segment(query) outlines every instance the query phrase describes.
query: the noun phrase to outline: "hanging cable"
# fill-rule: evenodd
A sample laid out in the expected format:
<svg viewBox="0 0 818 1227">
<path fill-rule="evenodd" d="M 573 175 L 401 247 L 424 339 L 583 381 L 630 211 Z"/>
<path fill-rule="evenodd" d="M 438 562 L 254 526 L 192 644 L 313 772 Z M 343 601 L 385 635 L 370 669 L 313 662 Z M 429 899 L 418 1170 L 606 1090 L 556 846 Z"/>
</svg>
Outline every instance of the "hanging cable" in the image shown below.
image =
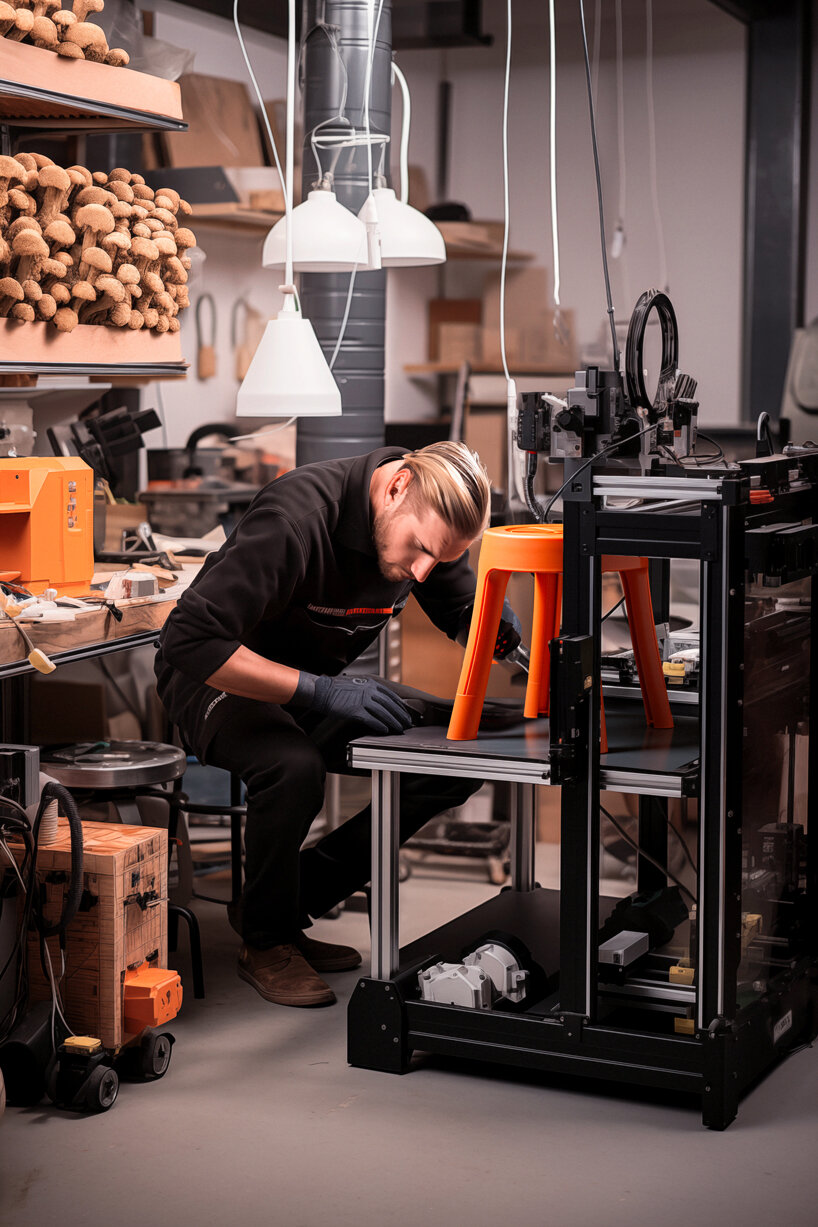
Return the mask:
<svg viewBox="0 0 818 1227">
<path fill-rule="evenodd" d="M 500 343 L 502 363 L 508 389 L 513 382 L 510 375 L 507 359 L 505 329 L 505 292 L 507 269 L 510 226 L 508 129 L 511 54 L 512 46 L 512 1 L 507 0 L 507 38 L 503 101 L 502 138 L 504 229 L 501 265 L 500 290 Z"/>
<path fill-rule="evenodd" d="M 652 206 L 659 254 L 659 279 L 661 288 L 667 293 L 668 285 L 667 263 L 664 233 L 658 194 L 658 174 L 656 149 L 655 108 L 653 77 L 653 9 L 652 0 L 646 0 L 646 79 L 649 145 L 649 158 Z"/>
<path fill-rule="evenodd" d="M 392 67 L 392 72 L 400 87 L 402 100 L 402 122 L 401 131 L 399 172 L 400 178 L 400 202 L 408 205 L 409 195 L 409 178 L 408 151 L 411 117 L 411 99 L 408 85 L 405 75 L 393 60 Z"/>
<path fill-rule="evenodd" d="M 616 333 L 608 267 L 604 222 L 604 210 L 596 131 L 596 124 L 586 26 L 583 0 L 579 0 L 579 4 L 586 74 L 586 79 L 594 162 L 597 188 L 598 207 L 603 266 L 607 305 L 613 348 L 614 370 L 619 371 L 620 355 Z"/>
<path fill-rule="evenodd" d="M 272 130 L 263 97 L 253 70 L 251 62 L 243 38 L 238 16 L 239 0 L 234 0 L 233 9 L 233 21 L 241 51 L 252 83 L 254 88 L 273 154 L 276 167 L 283 186 L 286 190 L 285 179 L 282 169 L 275 139 Z"/>
<path fill-rule="evenodd" d="M 332 372 L 345 334 L 351 306 L 356 276 L 358 267 L 356 264 L 351 271 L 344 313 L 342 319 L 336 344 L 329 363 L 329 367 Z"/>
<path fill-rule="evenodd" d="M 366 137 L 369 194 L 373 189 L 373 175 L 372 144 L 370 120 L 370 93 L 378 31 L 385 0 L 378 0 L 378 6 L 373 25 L 374 0 L 368 0 L 367 6 L 369 14 L 369 43 L 364 86 L 363 112 Z"/>
<path fill-rule="evenodd" d="M 645 428 L 600 450 L 587 460 L 570 474 L 555 493 L 549 499 L 544 508 L 540 508 L 542 523 L 548 522 L 548 516 L 555 502 L 570 483 L 583 471 L 593 464 L 597 459 L 618 449 L 626 444 L 655 430 L 656 425 L 650 425 Z"/>
<path fill-rule="evenodd" d="M 628 271 L 627 246 L 627 236 L 625 222 L 627 207 L 627 175 L 625 129 L 624 53 L 623 38 L 622 0 L 616 0 L 616 73 L 618 168 L 619 188 L 618 217 L 611 244 L 611 257 L 620 261 L 622 294 L 625 309 L 630 310 L 631 295 Z"/>
<path fill-rule="evenodd" d="M 697 902 L 696 897 L 668 867 L 662 864 L 642 848 L 636 840 L 629 835 L 621 825 L 604 807 L 600 805 L 600 811 L 611 823 L 619 833 L 622 838 L 636 851 L 638 856 L 647 861 L 656 868 L 671 881 L 688 897 L 694 906 Z"/>
<path fill-rule="evenodd" d="M 599 70 L 601 47 L 601 22 L 602 0 L 595 0 L 593 46 L 592 90 L 593 92 L 594 104 L 596 107 L 598 100 L 598 92 Z"/>
<path fill-rule="evenodd" d="M 557 199 L 556 142 L 556 46 L 555 23 L 555 0 L 550 0 L 549 7 L 550 53 L 550 178 L 552 241 L 554 268 L 554 301 L 558 314 L 560 310 L 560 256 L 558 226 Z"/>
</svg>

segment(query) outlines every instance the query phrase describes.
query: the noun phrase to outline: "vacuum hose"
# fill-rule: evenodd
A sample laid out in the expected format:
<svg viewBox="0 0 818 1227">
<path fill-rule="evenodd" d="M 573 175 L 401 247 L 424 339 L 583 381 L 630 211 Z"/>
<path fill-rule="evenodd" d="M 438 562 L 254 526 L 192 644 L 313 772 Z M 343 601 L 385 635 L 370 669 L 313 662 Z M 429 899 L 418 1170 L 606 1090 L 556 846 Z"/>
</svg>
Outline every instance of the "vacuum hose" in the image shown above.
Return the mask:
<svg viewBox="0 0 818 1227">
<path fill-rule="evenodd" d="M 36 848 L 41 824 L 48 808 L 53 801 L 59 801 L 68 819 L 71 838 L 71 875 L 67 894 L 58 923 L 48 927 L 38 911 L 37 918 L 38 929 L 43 937 L 53 936 L 65 930 L 77 912 L 83 894 L 83 833 L 81 820 L 73 797 L 64 786 L 54 781 L 50 781 L 44 787 L 32 829 L 33 840 Z"/>
</svg>

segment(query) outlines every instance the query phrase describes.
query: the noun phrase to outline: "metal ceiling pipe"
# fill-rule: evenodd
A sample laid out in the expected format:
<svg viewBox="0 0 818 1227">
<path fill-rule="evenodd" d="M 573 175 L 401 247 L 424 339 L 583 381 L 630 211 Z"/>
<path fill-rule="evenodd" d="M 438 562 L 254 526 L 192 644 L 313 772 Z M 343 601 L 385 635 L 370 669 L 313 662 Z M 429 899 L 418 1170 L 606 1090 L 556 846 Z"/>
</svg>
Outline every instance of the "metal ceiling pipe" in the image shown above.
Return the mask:
<svg viewBox="0 0 818 1227">
<path fill-rule="evenodd" d="M 363 454 L 384 444 L 384 364 L 386 273 L 357 273 L 345 332 L 333 369 L 342 394 L 342 417 L 302 419 L 298 421 L 296 464 Z M 344 92 L 344 73 L 338 56 L 346 67 L 347 97 L 344 114 L 356 131 L 364 132 L 364 87 L 367 73 L 368 39 L 368 5 L 366 0 L 304 0 L 302 12 L 302 105 L 304 124 L 302 187 L 304 198 L 319 176 L 309 137 L 317 125 L 337 118 Z M 311 321 L 327 360 L 331 358 L 339 336 L 349 291 L 350 273 L 301 275 L 300 292 L 303 315 Z M 371 133 L 390 135 L 391 124 L 392 2 L 384 0 L 378 27 L 372 71 L 369 112 Z M 367 149 L 362 146 L 342 151 L 336 164 L 334 187 L 339 202 L 357 214 L 369 191 Z M 318 152 L 324 172 L 331 169 L 333 156 L 327 149 Z M 377 171 L 381 145 L 373 145 L 373 171 Z M 343 132 L 343 125 L 329 123 L 321 132 Z M 385 168 L 388 176 L 390 146 L 386 145 Z"/>
</svg>

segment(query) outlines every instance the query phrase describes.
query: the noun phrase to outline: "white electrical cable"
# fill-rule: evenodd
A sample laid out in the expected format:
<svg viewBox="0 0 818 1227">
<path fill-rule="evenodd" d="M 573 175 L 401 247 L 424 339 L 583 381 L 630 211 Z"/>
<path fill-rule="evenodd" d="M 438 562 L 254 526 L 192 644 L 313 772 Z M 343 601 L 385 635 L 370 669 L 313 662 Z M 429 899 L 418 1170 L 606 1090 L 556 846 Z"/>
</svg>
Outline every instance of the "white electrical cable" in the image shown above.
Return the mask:
<svg viewBox="0 0 818 1227">
<path fill-rule="evenodd" d="M 602 0 L 595 0 L 592 66 L 592 91 L 595 109 L 597 104 L 600 54 L 601 50 L 601 18 Z"/>
<path fill-rule="evenodd" d="M 658 174 L 656 152 L 655 109 L 653 78 L 653 11 L 652 0 L 646 0 L 646 81 L 648 113 L 649 153 L 652 205 L 659 253 L 659 280 L 660 288 L 667 292 L 669 287 L 668 283 L 667 264 L 664 234 L 658 194 Z"/>
<path fill-rule="evenodd" d="M 368 184 L 370 195 L 373 189 L 373 172 L 370 115 L 370 94 L 378 30 L 384 5 L 384 0 L 378 0 L 377 14 L 375 16 L 375 0 L 367 0 L 367 5 L 369 17 L 369 44 L 364 87 L 364 120 L 367 143 Z"/>
<path fill-rule="evenodd" d="M 285 294 L 292 292 L 294 278 L 293 265 L 293 227 L 292 223 L 294 164 L 294 121 L 295 99 L 295 27 L 296 15 L 295 0 L 288 0 L 288 44 L 287 67 L 286 172 L 285 196 L 286 230 L 285 279 Z"/>
<path fill-rule="evenodd" d="M 242 440 L 258 438 L 264 438 L 271 434 L 277 433 L 291 425 L 296 421 L 296 416 L 292 416 L 284 422 L 274 427 L 266 427 L 254 432 L 240 435 L 232 436 L 230 440 L 230 445 Z"/>
<path fill-rule="evenodd" d="M 345 334 L 350 311 L 358 265 L 356 263 L 351 271 L 344 313 L 335 347 L 330 360 L 329 365 L 330 370 L 333 370 Z"/>
<path fill-rule="evenodd" d="M 555 23 L 555 0 L 550 0 L 549 9 L 550 49 L 550 177 L 552 241 L 554 268 L 554 302 L 558 312 L 560 308 L 560 257 L 557 204 L 556 132 L 556 46 Z"/>
<path fill-rule="evenodd" d="M 283 187 L 286 185 L 275 140 L 269 120 L 261 91 L 258 85 L 245 45 L 239 22 L 238 11 L 239 0 L 234 0 L 233 11 L 233 21 L 241 51 L 260 106 L 262 119 L 265 125 L 276 165 Z"/>
<path fill-rule="evenodd" d="M 630 311 L 632 301 L 627 260 L 625 219 L 627 207 L 627 182 L 625 128 L 624 57 L 622 7 L 622 0 L 616 0 L 616 72 L 619 197 L 618 219 L 611 242 L 611 258 L 621 261 L 621 284 L 625 310 Z"/>
<path fill-rule="evenodd" d="M 507 385 L 511 385 L 512 381 L 507 361 L 505 333 L 505 294 L 510 226 L 508 130 L 508 122 L 510 75 L 512 40 L 512 1 L 507 0 L 507 42 L 503 100 L 502 141 L 503 175 L 504 227 L 501 266 L 500 293 L 500 343 L 502 363 Z"/>
<path fill-rule="evenodd" d="M 393 60 L 392 67 L 393 76 L 397 80 L 401 90 L 402 102 L 402 118 L 400 152 L 400 202 L 408 205 L 409 195 L 409 178 L 408 151 L 411 117 L 411 100 L 408 84 L 403 73 Z"/>
</svg>

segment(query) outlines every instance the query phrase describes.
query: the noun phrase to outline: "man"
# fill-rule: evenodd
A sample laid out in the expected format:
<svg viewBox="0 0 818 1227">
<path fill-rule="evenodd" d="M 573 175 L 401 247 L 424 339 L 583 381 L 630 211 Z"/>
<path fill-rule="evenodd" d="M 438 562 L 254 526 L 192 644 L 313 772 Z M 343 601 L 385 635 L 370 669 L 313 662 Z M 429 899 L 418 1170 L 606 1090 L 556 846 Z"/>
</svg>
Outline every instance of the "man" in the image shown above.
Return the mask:
<svg viewBox="0 0 818 1227">
<path fill-rule="evenodd" d="M 295 1007 L 331 1004 L 336 998 L 318 972 L 356 968 L 362 959 L 353 948 L 314 941 L 302 930 L 370 879 L 370 806 L 302 853 L 300 847 L 323 803 L 326 771 L 345 772 L 347 742 L 367 731 L 392 734 L 410 727 L 413 713 L 380 679 L 344 676 L 343 670 L 367 649 L 413 593 L 433 623 L 454 639 L 468 626 L 476 582 L 465 552 L 488 523 L 490 488 L 485 469 L 465 445 L 444 442 L 407 454 L 397 448 L 383 448 L 364 456 L 306 465 L 275 480 L 259 493 L 229 540 L 209 558 L 164 626 L 156 666 L 159 693 L 186 746 L 202 761 L 236 772 L 246 784 L 245 885 L 242 902 L 239 974 L 266 1000 Z M 401 777 L 400 837 L 403 842 L 441 811 L 467 801 L 479 781 L 405 775 Z M 509 608 L 497 652 L 503 655 L 520 640 Z"/>
</svg>

